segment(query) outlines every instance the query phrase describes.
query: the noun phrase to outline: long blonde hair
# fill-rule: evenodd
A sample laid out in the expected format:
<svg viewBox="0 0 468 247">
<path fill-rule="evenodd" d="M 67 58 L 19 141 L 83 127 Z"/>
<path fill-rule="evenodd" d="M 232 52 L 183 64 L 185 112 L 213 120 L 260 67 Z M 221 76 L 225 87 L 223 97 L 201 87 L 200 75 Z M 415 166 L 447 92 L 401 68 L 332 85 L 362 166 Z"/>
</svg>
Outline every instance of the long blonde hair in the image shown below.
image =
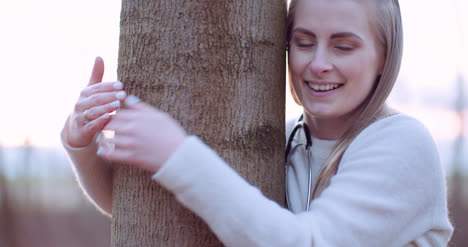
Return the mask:
<svg viewBox="0 0 468 247">
<path fill-rule="evenodd" d="M 331 179 L 336 173 L 344 153 L 357 135 L 364 129 L 375 121 L 389 115 L 385 108 L 385 102 L 389 95 L 396 81 L 399 71 L 401 62 L 403 47 L 403 34 L 400 7 L 398 0 L 370 0 L 369 3 L 375 5 L 375 10 L 377 40 L 378 44 L 382 49 L 384 57 L 384 63 L 381 75 L 376 78 L 375 84 L 373 89 L 361 105 L 355 111 L 351 120 L 351 125 L 337 141 L 331 153 L 325 162 L 315 184 L 312 194 L 312 198 L 318 197 L 329 184 Z M 291 0 L 288 13 L 287 26 L 287 47 L 289 51 L 289 42 L 291 39 L 291 33 L 294 26 L 295 10 L 298 0 Z M 289 83 L 292 95 L 296 103 L 300 104 L 292 83 L 290 72 L 289 75 Z"/>
</svg>

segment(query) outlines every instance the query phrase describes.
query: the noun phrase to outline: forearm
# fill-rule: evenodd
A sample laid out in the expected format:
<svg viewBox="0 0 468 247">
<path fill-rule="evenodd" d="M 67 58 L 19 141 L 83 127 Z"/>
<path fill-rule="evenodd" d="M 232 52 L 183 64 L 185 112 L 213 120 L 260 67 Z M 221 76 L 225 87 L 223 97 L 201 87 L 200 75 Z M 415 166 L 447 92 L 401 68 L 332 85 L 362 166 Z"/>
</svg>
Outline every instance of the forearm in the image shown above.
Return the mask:
<svg viewBox="0 0 468 247">
<path fill-rule="evenodd" d="M 225 246 L 389 246 L 402 247 L 417 243 L 421 246 L 443 246 L 450 234 L 450 225 L 445 221 L 446 211 L 435 209 L 432 194 L 438 192 L 422 193 L 417 187 L 421 186 L 430 191 L 437 190 L 438 186 L 433 183 L 443 179 L 434 177 L 430 182 L 416 181 L 420 174 L 427 174 L 422 177 L 432 177 L 430 168 L 421 167 L 417 173 L 399 173 L 409 167 L 395 153 L 403 152 L 399 146 L 390 152 L 386 149 L 382 149 L 385 145 L 372 146 L 365 142 L 368 150 L 354 152 L 364 156 L 356 155 L 348 158 L 342 169 L 333 179 L 328 189 L 318 198 L 312 202 L 310 211 L 295 215 L 262 195 L 258 189 L 250 185 L 228 165 L 212 150 L 195 137 L 189 137 L 152 178 L 174 194 L 179 202 L 202 218 Z M 386 153 L 377 154 L 379 159 L 368 159 L 367 152 L 377 153 L 381 150 Z M 431 239 L 437 239 L 438 244 L 424 245 Z M 441 222 L 432 222 L 435 213 Z M 407 156 L 404 160 L 415 160 Z M 393 166 L 388 165 L 389 161 Z"/>
<path fill-rule="evenodd" d="M 95 141 L 92 141 L 88 146 L 80 148 L 73 148 L 67 143 L 63 130 L 61 136 L 62 143 L 64 148 L 68 154 L 74 172 L 82 190 L 86 195 L 100 210 L 109 215 L 112 213 L 112 199 L 113 187 L 112 183 L 113 177 L 113 171 L 110 163 L 102 159 L 96 154 L 97 150 L 97 145 Z"/>
<path fill-rule="evenodd" d="M 302 217 L 298 217 L 262 195 L 260 191 L 249 184 L 233 170 L 218 156 L 210 149 L 205 146 L 196 137 L 189 137 L 163 167 L 152 177 L 170 191 L 174 193 L 179 201 L 202 218 L 226 246 L 311 246 L 311 230 Z"/>
</svg>

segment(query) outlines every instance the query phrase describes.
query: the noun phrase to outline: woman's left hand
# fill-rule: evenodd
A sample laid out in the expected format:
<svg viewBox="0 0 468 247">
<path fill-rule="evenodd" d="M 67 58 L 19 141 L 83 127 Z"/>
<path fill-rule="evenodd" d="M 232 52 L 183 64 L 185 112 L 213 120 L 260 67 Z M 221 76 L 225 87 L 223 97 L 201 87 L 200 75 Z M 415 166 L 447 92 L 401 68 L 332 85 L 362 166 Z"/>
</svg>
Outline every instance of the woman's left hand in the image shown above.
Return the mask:
<svg viewBox="0 0 468 247">
<path fill-rule="evenodd" d="M 106 138 L 101 135 L 98 139 L 99 148 L 98 155 L 107 160 L 129 164 L 155 173 L 168 159 L 171 155 L 185 139 L 186 133 L 179 123 L 175 120 L 167 113 L 161 111 L 141 101 L 136 96 L 128 96 L 126 103 L 127 109 L 119 110 L 111 119 L 104 129 L 114 131 L 114 138 Z"/>
</svg>

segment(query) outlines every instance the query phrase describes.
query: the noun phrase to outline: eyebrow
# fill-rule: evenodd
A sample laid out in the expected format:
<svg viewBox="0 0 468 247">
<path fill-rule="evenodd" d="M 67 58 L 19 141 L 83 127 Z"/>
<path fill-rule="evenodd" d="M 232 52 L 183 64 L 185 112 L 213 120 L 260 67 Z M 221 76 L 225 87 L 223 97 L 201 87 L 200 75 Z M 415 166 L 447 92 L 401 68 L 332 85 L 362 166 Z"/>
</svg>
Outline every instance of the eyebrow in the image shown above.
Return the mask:
<svg viewBox="0 0 468 247">
<path fill-rule="evenodd" d="M 332 34 L 330 38 L 332 39 L 336 38 L 340 38 L 353 37 L 361 40 L 363 39 L 356 34 L 351 32 L 338 32 L 340 33 L 336 33 Z M 299 27 L 294 29 L 293 29 L 292 33 L 298 32 L 303 33 L 310 36 L 316 37 L 315 33 L 312 32 L 306 29 Z"/>
</svg>

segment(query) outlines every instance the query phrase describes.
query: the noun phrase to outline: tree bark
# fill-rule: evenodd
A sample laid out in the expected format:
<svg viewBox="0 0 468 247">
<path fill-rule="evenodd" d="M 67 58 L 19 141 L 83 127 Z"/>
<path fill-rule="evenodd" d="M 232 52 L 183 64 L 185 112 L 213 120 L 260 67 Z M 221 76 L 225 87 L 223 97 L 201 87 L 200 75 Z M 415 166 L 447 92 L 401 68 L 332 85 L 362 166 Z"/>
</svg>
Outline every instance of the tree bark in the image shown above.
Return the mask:
<svg viewBox="0 0 468 247">
<path fill-rule="evenodd" d="M 284 180 L 285 44 L 284 27 L 286 15 L 286 4 L 284 0 L 175 0 L 171 1 L 159 0 L 123 0 L 122 6 L 118 71 L 119 79 L 124 83 L 126 91 L 159 108 L 170 113 L 190 133 L 198 136 L 216 151 L 249 182 L 260 188 L 265 195 L 281 204 L 284 204 Z M 172 195 L 150 179 L 150 174 L 121 165 L 116 167 L 114 174 L 114 195 L 112 229 L 112 246 L 222 246 L 203 221 L 179 204 Z"/>
</svg>

